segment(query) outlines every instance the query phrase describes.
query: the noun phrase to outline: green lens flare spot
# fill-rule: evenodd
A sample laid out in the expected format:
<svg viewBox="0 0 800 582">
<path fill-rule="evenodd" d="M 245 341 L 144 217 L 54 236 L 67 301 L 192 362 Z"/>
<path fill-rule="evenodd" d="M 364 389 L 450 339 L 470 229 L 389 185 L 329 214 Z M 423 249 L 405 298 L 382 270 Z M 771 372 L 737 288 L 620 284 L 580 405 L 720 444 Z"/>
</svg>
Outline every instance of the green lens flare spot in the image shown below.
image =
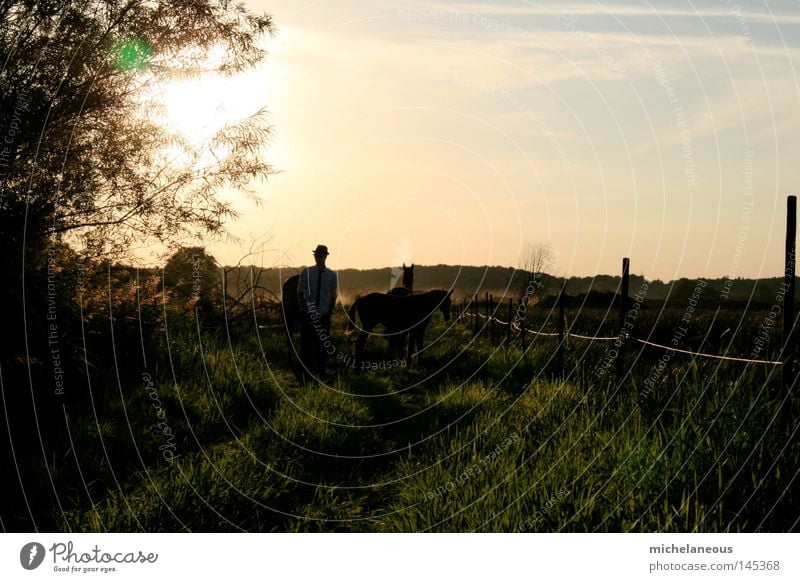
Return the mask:
<svg viewBox="0 0 800 582">
<path fill-rule="evenodd" d="M 148 42 L 138 39 L 127 39 L 118 43 L 114 48 L 114 54 L 118 69 L 125 71 L 139 71 L 147 68 L 152 54 L 152 49 Z"/>
</svg>

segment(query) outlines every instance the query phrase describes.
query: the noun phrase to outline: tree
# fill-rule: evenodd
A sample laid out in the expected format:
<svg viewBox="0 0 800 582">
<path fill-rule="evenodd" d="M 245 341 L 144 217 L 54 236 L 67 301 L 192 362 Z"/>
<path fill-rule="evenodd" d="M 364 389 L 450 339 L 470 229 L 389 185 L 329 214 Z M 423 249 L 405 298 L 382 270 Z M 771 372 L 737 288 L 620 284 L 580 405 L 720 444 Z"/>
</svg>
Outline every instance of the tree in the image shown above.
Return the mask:
<svg viewBox="0 0 800 582">
<path fill-rule="evenodd" d="M 243 189 L 273 171 L 258 151 L 270 134 L 264 110 L 221 130 L 202 144 L 193 144 L 157 122 L 153 112 L 144 110 L 142 95 L 160 83 L 213 71 L 229 75 L 253 67 L 265 57 L 257 39 L 274 31 L 269 15 L 256 15 L 228 1 L 184 0 L 157 2 L 146 0 L 55 0 L 47 2 L 13 0 L 0 2 L 0 211 L 0 234 L 5 246 L 0 265 L 8 283 L 0 287 L 1 326 L 12 331 L 0 340 L 0 356 L 30 359 L 24 329 L 45 330 L 46 292 L 49 267 L 52 275 L 52 249 L 65 242 L 93 259 L 131 259 L 133 248 L 159 243 L 169 250 L 193 236 L 221 234 L 234 210 L 217 195 L 223 185 Z M 207 59 L 209 52 L 220 55 L 214 63 Z"/>
<path fill-rule="evenodd" d="M 194 312 L 198 310 L 205 315 L 216 316 L 221 315 L 223 298 L 222 291 L 221 275 L 222 271 L 216 260 L 201 247 L 186 247 L 178 250 L 167 261 L 163 271 L 163 278 L 164 290 L 168 295 L 171 303 L 178 307 L 184 312 Z"/>
<path fill-rule="evenodd" d="M 252 241 L 248 252 L 241 256 L 236 265 L 227 266 L 223 268 L 223 281 L 226 306 L 226 318 L 230 321 L 246 316 L 250 317 L 259 312 L 266 314 L 267 310 L 281 303 L 279 283 L 269 284 L 269 271 L 277 265 L 275 263 L 268 267 L 263 266 L 263 256 L 266 241 L 259 243 Z M 251 263 L 246 267 L 242 264 L 246 261 Z M 260 265 L 253 264 L 255 258 Z"/>
<path fill-rule="evenodd" d="M 229 1 L 181 0 L 158 2 L 143 0 L 89 0 L 84 2 L 19 0 L 0 3 L 0 60 L 5 64 L 0 76 L 0 140 L 0 161 L 2 233 L 20 235 L 24 226 L 28 245 L 57 235 L 85 247 L 91 255 L 124 256 L 134 241 L 173 244 L 191 235 L 223 233 L 225 220 L 235 214 L 229 204 L 217 198 L 218 189 L 226 184 L 243 190 L 256 178 L 268 176 L 272 169 L 258 154 L 269 133 L 264 109 L 237 124 L 224 128 L 202 145 L 193 144 L 156 122 L 142 104 L 142 92 L 166 80 L 213 71 L 228 75 L 248 69 L 265 57 L 257 38 L 273 30 L 270 16 L 253 14 Z M 209 65 L 208 52 L 222 55 L 218 62 Z"/>
<path fill-rule="evenodd" d="M 526 304 L 534 303 L 539 298 L 544 287 L 543 275 L 555 265 L 556 254 L 548 244 L 529 242 L 524 246 L 520 255 L 519 268 L 523 275 L 519 285 L 520 301 L 525 300 Z"/>
<path fill-rule="evenodd" d="M 236 124 L 224 128 L 202 144 L 192 143 L 159 124 L 141 96 L 162 82 L 212 71 L 230 75 L 255 66 L 264 56 L 257 39 L 273 30 L 272 20 L 226 0 L 48 0 L 0 0 L 0 238 L 4 245 L 0 267 L 6 281 L 0 287 L 0 374 L 3 386 L 0 413 L 6 424 L 0 431 L 0 472 L 17 477 L 0 500 L 0 521 L 5 529 L 30 530 L 49 520 L 61 503 L 47 460 L 68 458 L 63 445 L 71 442 L 68 417 L 89 405 L 82 399 L 104 384 L 84 382 L 82 377 L 135 357 L 145 341 L 124 342 L 126 311 L 119 309 L 114 297 L 128 294 L 127 307 L 143 293 L 132 269 L 112 267 L 110 261 L 131 258 L 133 247 L 157 242 L 170 249 L 194 236 L 221 234 L 234 209 L 216 196 L 222 185 L 246 190 L 256 178 L 264 178 L 273 170 L 258 151 L 271 132 L 263 110 Z M 100 275 L 106 284 L 77 292 L 86 271 Z M 84 309 L 95 302 L 105 308 L 94 323 Z M 99 343 L 101 355 L 117 349 L 122 358 L 96 358 Z M 206 57 L 211 51 L 222 56 L 213 64 Z M 40 450 L 15 451 L 19 446 L 34 447 Z M 151 289 L 152 276 L 141 282 Z M 101 333 L 104 341 L 92 342 Z"/>
</svg>

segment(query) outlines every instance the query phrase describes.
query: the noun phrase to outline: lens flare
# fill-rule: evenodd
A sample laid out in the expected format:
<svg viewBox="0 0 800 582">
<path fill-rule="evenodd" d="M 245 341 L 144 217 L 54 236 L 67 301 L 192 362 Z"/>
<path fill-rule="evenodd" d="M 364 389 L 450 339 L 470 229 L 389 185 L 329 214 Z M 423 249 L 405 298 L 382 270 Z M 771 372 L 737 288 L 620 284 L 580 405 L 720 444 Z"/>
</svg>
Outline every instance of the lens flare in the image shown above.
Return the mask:
<svg viewBox="0 0 800 582">
<path fill-rule="evenodd" d="M 116 63 L 118 69 L 122 71 L 140 71 L 148 68 L 152 54 L 152 49 L 151 45 L 142 39 L 134 38 L 128 38 L 116 44 L 113 49 L 113 53 Z"/>
</svg>

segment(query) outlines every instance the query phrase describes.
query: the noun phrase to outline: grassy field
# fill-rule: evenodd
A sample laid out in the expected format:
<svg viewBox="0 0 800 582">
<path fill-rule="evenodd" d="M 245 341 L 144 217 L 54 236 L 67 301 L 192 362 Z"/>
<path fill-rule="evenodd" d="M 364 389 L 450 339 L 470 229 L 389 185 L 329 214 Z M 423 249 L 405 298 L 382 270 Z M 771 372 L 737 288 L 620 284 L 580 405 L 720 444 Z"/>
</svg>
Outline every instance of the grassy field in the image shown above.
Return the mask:
<svg viewBox="0 0 800 582">
<path fill-rule="evenodd" d="M 478 339 L 463 321 L 445 323 L 438 314 L 426 337 L 430 344 L 424 365 L 356 372 L 338 360 L 323 383 L 299 384 L 287 367 L 283 335 L 245 323 L 234 329 L 203 330 L 202 326 L 174 329 L 145 349 L 146 367 L 141 353 L 117 359 L 115 368 L 93 370 L 92 406 L 70 419 L 73 447 L 50 468 L 61 493 L 61 507 L 53 508 L 53 529 L 80 531 L 349 531 L 372 532 L 464 531 L 787 531 L 797 528 L 800 455 L 795 423 L 782 417 L 777 372 L 760 367 L 672 358 L 656 390 L 642 391 L 661 354 L 629 350 L 624 365 L 632 371 L 618 387 L 613 370 L 597 376 L 607 345 L 572 342 L 567 353 L 564 378 L 555 373 L 553 339 L 535 340 L 524 355 L 517 344 L 505 346 Z M 385 342 L 374 338 L 368 343 L 369 358 L 382 358 Z M 352 354 L 352 344 L 334 332 L 337 354 Z"/>
</svg>

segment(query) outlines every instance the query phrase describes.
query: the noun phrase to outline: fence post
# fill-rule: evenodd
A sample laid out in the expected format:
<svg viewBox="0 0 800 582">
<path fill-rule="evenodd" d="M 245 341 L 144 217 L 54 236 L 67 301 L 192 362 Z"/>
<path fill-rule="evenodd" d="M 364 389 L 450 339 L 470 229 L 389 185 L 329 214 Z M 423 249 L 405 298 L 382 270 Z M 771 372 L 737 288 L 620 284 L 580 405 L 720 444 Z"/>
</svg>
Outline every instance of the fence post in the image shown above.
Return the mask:
<svg viewBox="0 0 800 582">
<path fill-rule="evenodd" d="M 489 324 L 490 326 L 490 319 L 489 302 L 490 296 L 487 290 L 485 293 L 485 325 L 482 329 L 486 332 L 490 331 Z"/>
<path fill-rule="evenodd" d="M 493 346 L 495 342 L 495 319 L 494 315 L 495 309 L 492 293 L 489 297 L 490 318 L 489 321 L 490 342 Z"/>
<path fill-rule="evenodd" d="M 616 362 L 617 381 L 621 384 L 623 378 L 624 368 L 623 364 L 624 330 L 625 321 L 627 313 L 629 286 L 629 276 L 630 258 L 624 257 L 622 264 L 622 275 L 620 284 L 619 303 L 619 311 L 620 315 L 619 326 L 619 331 L 617 343 L 619 344 Z"/>
<path fill-rule="evenodd" d="M 509 296 L 508 305 L 508 315 L 507 319 L 508 325 L 507 324 L 506 345 L 507 347 L 510 346 L 511 340 L 511 332 L 513 312 L 513 300 Z"/>
<path fill-rule="evenodd" d="M 475 315 L 474 317 L 475 311 L 475 297 L 473 296 L 470 303 L 467 308 L 469 313 L 469 318 L 471 329 L 474 336 L 475 330 Z"/>
<path fill-rule="evenodd" d="M 781 357 L 783 362 L 782 377 L 783 390 L 786 394 L 790 391 L 795 378 L 796 356 L 796 340 L 794 332 L 795 318 L 795 256 L 796 220 L 797 200 L 795 195 L 787 197 L 787 211 L 785 253 L 784 289 L 785 290 L 783 320 L 783 347 Z"/>
<path fill-rule="evenodd" d="M 524 358 L 526 349 L 526 327 L 525 323 L 526 319 L 524 314 L 519 324 L 520 326 L 520 338 L 521 346 L 522 358 Z"/>
<path fill-rule="evenodd" d="M 564 334 L 565 330 L 564 299 L 567 281 L 563 279 L 557 300 L 558 312 L 558 321 L 557 325 L 558 337 L 557 358 L 556 359 L 558 372 L 562 379 L 564 376 L 564 344 L 565 338 Z"/>
</svg>

